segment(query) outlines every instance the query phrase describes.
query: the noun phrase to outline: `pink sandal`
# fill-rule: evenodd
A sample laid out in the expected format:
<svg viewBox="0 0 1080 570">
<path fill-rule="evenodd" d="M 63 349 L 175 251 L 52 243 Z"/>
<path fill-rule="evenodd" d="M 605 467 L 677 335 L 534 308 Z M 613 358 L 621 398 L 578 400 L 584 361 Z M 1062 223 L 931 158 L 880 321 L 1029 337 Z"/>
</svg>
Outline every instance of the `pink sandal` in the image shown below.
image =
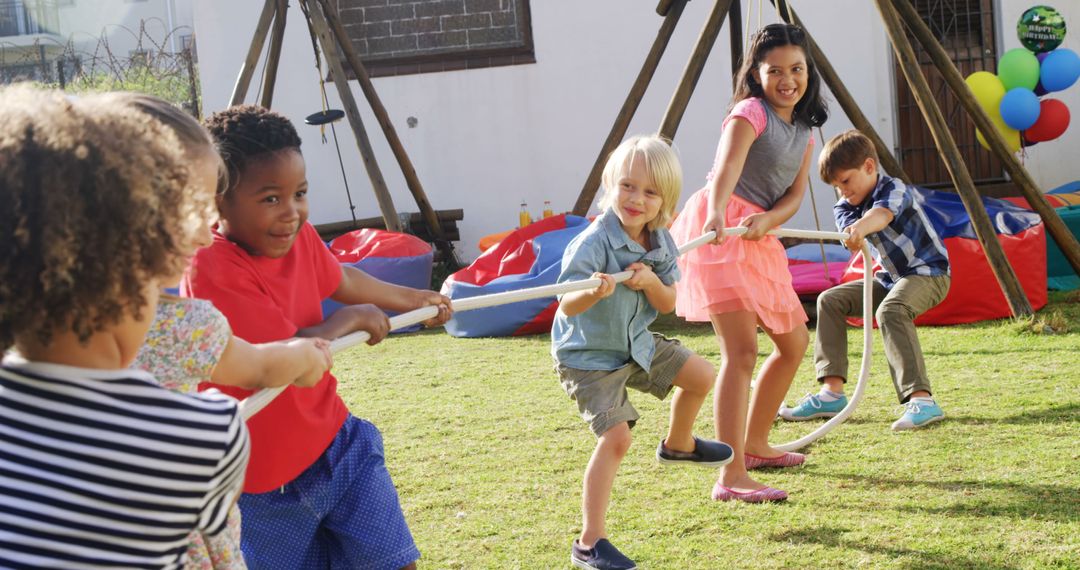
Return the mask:
<svg viewBox="0 0 1080 570">
<path fill-rule="evenodd" d="M 761 468 L 768 468 L 775 467 L 780 468 L 797 466 L 804 463 L 806 456 L 803 454 L 792 452 L 786 452 L 782 455 L 774 458 L 767 458 L 758 456 L 748 453 L 744 453 L 745 466 L 747 470 Z"/>
<path fill-rule="evenodd" d="M 712 499 L 718 501 L 740 501 L 750 503 L 777 502 L 784 501 L 788 498 L 788 494 L 784 491 L 770 487 L 765 487 L 758 490 L 747 492 L 738 492 L 720 484 L 719 479 L 712 490 Z"/>
</svg>

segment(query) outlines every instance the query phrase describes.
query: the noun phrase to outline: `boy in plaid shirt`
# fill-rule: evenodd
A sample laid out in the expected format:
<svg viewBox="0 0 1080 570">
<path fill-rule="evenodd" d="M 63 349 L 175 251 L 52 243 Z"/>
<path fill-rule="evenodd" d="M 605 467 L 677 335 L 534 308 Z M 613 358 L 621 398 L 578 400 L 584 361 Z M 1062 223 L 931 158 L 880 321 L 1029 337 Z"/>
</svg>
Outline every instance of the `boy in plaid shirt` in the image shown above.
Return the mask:
<svg viewBox="0 0 1080 570">
<path fill-rule="evenodd" d="M 833 208 L 838 229 L 849 235 L 844 244 L 852 251 L 860 251 L 864 239 L 870 242 L 874 258 L 884 269 L 874 274 L 873 295 L 875 315 L 883 336 L 886 356 L 899 401 L 905 406 L 902 416 L 891 425 L 893 430 L 910 430 L 941 420 L 945 415 L 934 400 L 914 322 L 916 317 L 941 302 L 949 291 L 950 269 L 946 248 L 908 186 L 901 181 L 878 173 L 876 152 L 871 141 L 857 130 L 849 130 L 829 140 L 821 152 L 819 166 L 821 178 L 838 189 L 842 197 Z M 843 389 L 848 369 L 845 317 L 860 315 L 863 280 L 838 285 L 821 294 L 817 301 L 817 331 L 815 345 L 815 367 L 822 391 L 805 396 L 794 408 L 781 408 L 780 417 L 794 421 L 834 416 L 848 404 Z"/>
</svg>

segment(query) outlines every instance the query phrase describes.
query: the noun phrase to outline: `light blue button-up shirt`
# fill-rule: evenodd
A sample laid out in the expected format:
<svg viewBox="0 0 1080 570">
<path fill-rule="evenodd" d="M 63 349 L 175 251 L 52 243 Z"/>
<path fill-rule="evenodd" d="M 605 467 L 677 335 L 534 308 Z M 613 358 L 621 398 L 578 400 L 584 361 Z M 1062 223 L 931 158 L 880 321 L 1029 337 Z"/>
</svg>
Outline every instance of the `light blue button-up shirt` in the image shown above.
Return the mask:
<svg viewBox="0 0 1080 570">
<path fill-rule="evenodd" d="M 648 327 L 659 314 L 643 293 L 619 284 L 611 296 L 600 300 L 584 313 L 571 317 L 557 311 L 552 330 L 552 355 L 558 363 L 571 368 L 586 370 L 616 370 L 634 361 L 648 372 L 655 351 L 654 342 Z M 608 209 L 571 242 L 564 253 L 558 283 L 590 278 L 594 272 L 614 274 L 639 261 L 651 267 L 662 283 L 670 286 L 681 277 L 676 263 L 678 249 L 669 232 L 663 228 L 650 233 L 651 250 L 647 251 L 624 231 L 616 214 Z"/>
</svg>

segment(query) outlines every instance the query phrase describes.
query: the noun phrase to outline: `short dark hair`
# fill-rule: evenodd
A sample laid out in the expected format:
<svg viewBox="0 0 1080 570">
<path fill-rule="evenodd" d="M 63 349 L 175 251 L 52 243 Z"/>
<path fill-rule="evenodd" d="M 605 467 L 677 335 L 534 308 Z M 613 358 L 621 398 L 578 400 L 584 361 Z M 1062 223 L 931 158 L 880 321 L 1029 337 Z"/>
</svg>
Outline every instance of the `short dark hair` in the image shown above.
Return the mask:
<svg viewBox="0 0 1080 570">
<path fill-rule="evenodd" d="M 855 169 L 861 167 L 868 157 L 878 163 L 878 156 L 871 140 L 858 130 L 852 129 L 832 137 L 824 146 L 819 157 L 819 172 L 821 179 L 827 183 L 831 183 L 833 175 L 838 171 Z"/>
<path fill-rule="evenodd" d="M 204 120 L 204 124 L 218 146 L 218 150 L 228 171 L 228 184 L 221 193 L 227 193 L 237 186 L 242 175 L 250 163 L 270 154 L 285 150 L 293 150 L 300 152 L 301 140 L 292 122 L 285 116 L 266 108 L 255 105 L 239 105 L 216 112 Z"/>
</svg>

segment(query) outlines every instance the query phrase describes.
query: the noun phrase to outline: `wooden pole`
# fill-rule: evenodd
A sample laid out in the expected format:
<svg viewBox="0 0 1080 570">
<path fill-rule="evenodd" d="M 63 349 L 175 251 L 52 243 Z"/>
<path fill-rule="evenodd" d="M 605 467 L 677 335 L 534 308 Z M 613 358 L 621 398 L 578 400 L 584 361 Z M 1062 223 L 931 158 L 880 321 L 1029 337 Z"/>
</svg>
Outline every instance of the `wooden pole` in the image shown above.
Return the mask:
<svg viewBox="0 0 1080 570">
<path fill-rule="evenodd" d="M 899 17 L 890 0 L 874 0 L 890 38 L 900 67 L 911 88 L 917 103 L 929 127 L 937 147 L 945 161 L 947 168 L 970 218 L 977 237 L 981 243 L 987 259 L 1015 317 L 1033 315 L 1033 310 L 997 238 L 996 233 L 984 208 L 942 113 L 923 74 Z"/>
<path fill-rule="evenodd" d="M 907 181 L 911 181 L 887 145 L 861 110 L 824 53 L 786 0 L 770 0 L 777 8 L 785 22 L 800 26 L 804 31 L 813 58 L 824 81 L 853 125 L 873 142 L 883 169 L 891 175 Z"/>
<path fill-rule="evenodd" d="M 285 28 L 288 8 L 288 0 L 277 0 L 277 7 L 270 36 L 270 47 L 264 73 L 263 90 L 260 105 L 268 109 L 271 107 L 276 80 Z"/>
<path fill-rule="evenodd" d="M 700 33 L 694 50 L 684 69 L 680 82 L 668 105 L 659 130 L 660 135 L 672 141 L 685 111 L 686 107 L 700 77 L 709 54 L 713 48 L 731 4 L 732 0 L 716 0 L 705 24 Z"/>
<path fill-rule="evenodd" d="M 307 5 L 313 29 L 316 33 L 325 59 L 329 65 L 333 77 L 333 81 L 343 105 L 351 126 L 366 170 L 372 185 L 379 207 L 388 230 L 396 232 L 401 232 L 401 224 L 385 181 L 376 160 L 372 146 L 362 122 L 359 110 L 348 83 L 347 78 L 338 55 L 337 46 L 318 2 L 314 0 L 299 0 Z"/>
<path fill-rule="evenodd" d="M 434 238 L 436 246 L 445 254 L 445 259 L 454 260 L 452 243 L 446 238 L 438 217 L 428 199 L 414 167 L 370 78 L 351 42 L 336 10 L 328 0 L 318 0 L 327 21 L 368 102 L 383 132 L 404 176 L 406 184 Z M 347 76 L 341 75 L 341 83 L 347 83 Z M 335 84 L 338 76 L 335 71 Z"/>
<path fill-rule="evenodd" d="M 673 4 L 677 1 L 689 1 L 687 0 L 660 0 L 657 6 L 656 11 L 658 15 L 663 16 L 667 16 L 668 12 Z"/>
<path fill-rule="evenodd" d="M 666 11 L 666 15 L 643 65 L 622 106 L 579 195 L 572 211 L 574 215 L 585 216 L 591 206 L 599 186 L 603 168 L 609 155 L 617 146 L 623 138 L 662 57 L 678 22 L 684 10 L 687 0 L 673 0 Z"/>
<path fill-rule="evenodd" d="M 246 97 L 248 89 L 267 36 L 277 5 L 277 0 L 265 0 L 262 12 L 255 29 L 248 53 L 242 66 L 230 98 L 229 106 L 241 105 Z"/>
<path fill-rule="evenodd" d="M 744 40 L 742 27 L 741 0 L 733 0 L 730 6 L 728 16 L 730 37 L 731 73 L 733 89 L 735 88 L 734 81 L 736 75 L 741 66 L 743 55 L 743 44 Z"/>
<path fill-rule="evenodd" d="M 1076 274 L 1080 276 L 1080 244 L 1050 204 L 1024 167 L 1008 149 L 1006 144 L 987 114 L 977 102 L 951 58 L 909 2 L 893 0 L 893 4 L 903 20 L 923 46 L 949 86 L 974 122 L 995 154 L 1002 162 L 1011 179 L 1015 183 L 1034 210 L 1040 215 L 1049 233 L 1057 243 Z"/>
</svg>

